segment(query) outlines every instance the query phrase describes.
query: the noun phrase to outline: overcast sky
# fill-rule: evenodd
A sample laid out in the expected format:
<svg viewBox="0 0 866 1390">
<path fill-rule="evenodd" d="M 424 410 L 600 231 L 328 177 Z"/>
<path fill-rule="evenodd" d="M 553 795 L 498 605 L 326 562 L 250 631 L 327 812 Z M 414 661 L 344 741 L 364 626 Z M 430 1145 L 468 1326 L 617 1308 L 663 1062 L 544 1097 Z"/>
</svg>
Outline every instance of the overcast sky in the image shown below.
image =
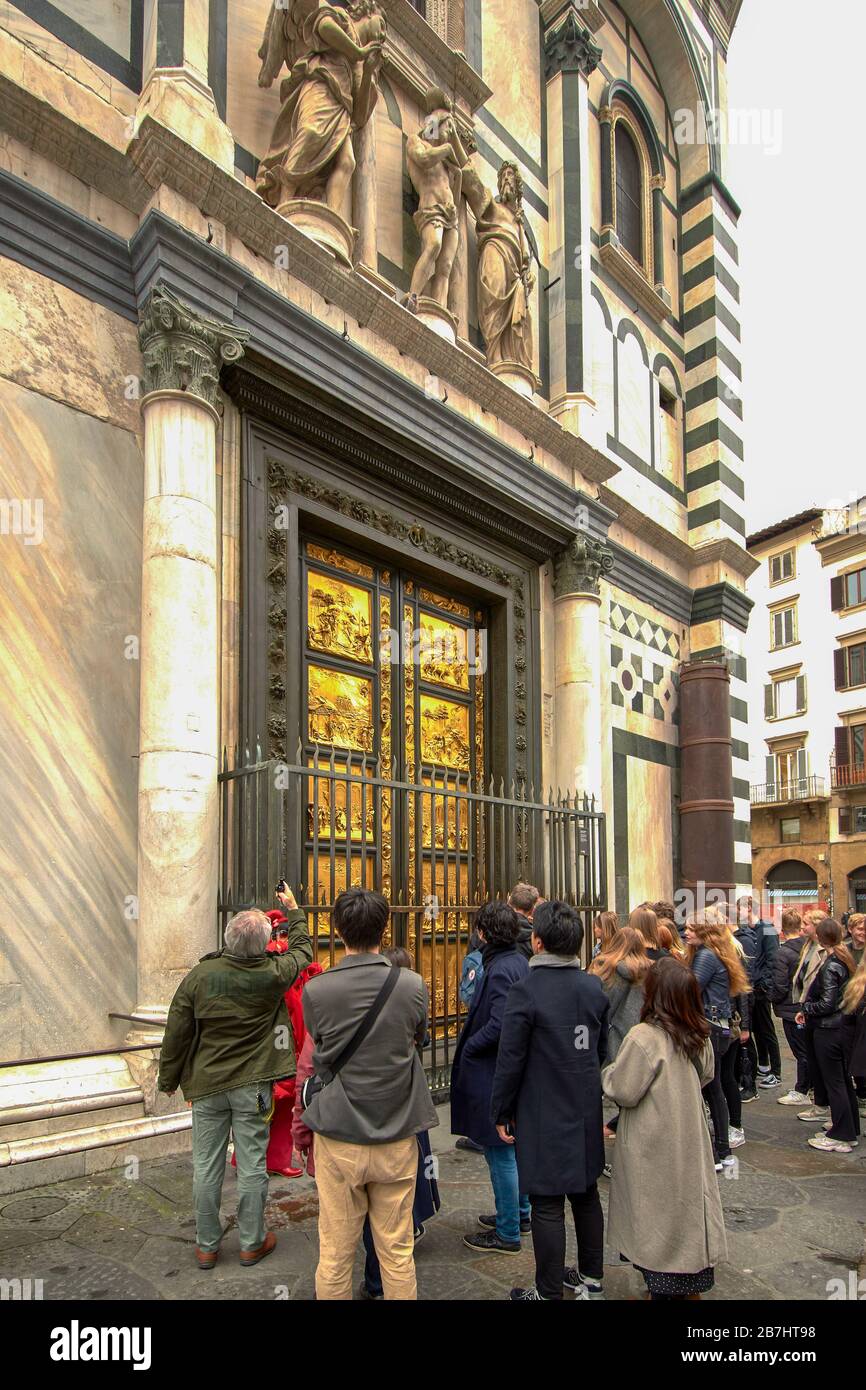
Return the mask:
<svg viewBox="0 0 866 1390">
<path fill-rule="evenodd" d="M 751 531 L 811 505 L 823 506 L 866 491 L 866 453 L 860 432 L 866 392 L 861 334 L 864 328 L 863 218 L 866 213 L 856 135 L 862 122 L 862 51 L 866 20 L 860 0 L 835 9 L 831 56 L 815 5 L 804 0 L 745 0 L 729 51 L 729 107 L 739 110 L 761 109 L 768 149 L 755 144 L 730 145 L 727 184 L 742 209 L 739 230 L 747 524 Z M 769 153 L 780 132 L 779 153 Z"/>
</svg>

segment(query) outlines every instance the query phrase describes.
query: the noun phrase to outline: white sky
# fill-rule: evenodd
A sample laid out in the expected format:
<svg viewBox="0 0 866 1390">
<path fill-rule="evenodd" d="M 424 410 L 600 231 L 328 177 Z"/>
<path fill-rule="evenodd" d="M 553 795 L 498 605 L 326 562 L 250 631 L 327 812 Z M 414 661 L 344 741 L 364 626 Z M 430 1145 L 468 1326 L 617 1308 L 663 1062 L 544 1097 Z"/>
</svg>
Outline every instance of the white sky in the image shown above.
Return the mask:
<svg viewBox="0 0 866 1390">
<path fill-rule="evenodd" d="M 866 333 L 866 294 L 862 265 L 866 209 L 856 137 L 862 123 L 862 53 L 866 16 L 860 0 L 833 8 L 832 38 L 821 24 L 822 10 L 806 0 L 745 0 L 729 51 L 729 107 L 741 110 L 761 109 L 770 136 L 774 121 L 781 121 L 780 152 L 774 155 L 755 145 L 730 146 L 726 184 L 742 209 L 739 230 L 747 526 L 752 531 L 812 505 L 832 505 L 864 491 L 866 459 L 858 428 L 866 400 L 861 334 Z"/>
</svg>

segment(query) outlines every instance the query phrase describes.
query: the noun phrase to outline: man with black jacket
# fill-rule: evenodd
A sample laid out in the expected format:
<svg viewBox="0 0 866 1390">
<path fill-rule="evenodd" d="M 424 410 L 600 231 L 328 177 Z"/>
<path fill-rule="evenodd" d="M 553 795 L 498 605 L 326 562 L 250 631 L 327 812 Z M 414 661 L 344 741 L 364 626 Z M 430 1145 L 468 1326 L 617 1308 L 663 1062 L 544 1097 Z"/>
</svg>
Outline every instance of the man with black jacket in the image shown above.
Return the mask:
<svg viewBox="0 0 866 1390">
<path fill-rule="evenodd" d="M 808 1093 L 811 1088 L 809 1065 L 804 1029 L 796 1024 L 795 1018 L 801 1006 L 793 1001 L 792 992 L 793 982 L 800 960 L 804 943 L 801 914 L 795 910 L 784 911 L 781 919 L 782 941 L 773 961 L 773 982 L 770 996 L 777 1016 L 781 1018 L 786 1039 L 796 1062 L 796 1079 L 794 1087 L 786 1094 L 778 1098 L 778 1103 L 784 1105 L 804 1105 L 809 1103 Z"/>
<path fill-rule="evenodd" d="M 750 979 L 753 987 L 751 1037 L 746 1045 L 749 1055 L 750 1068 L 757 1081 L 758 1088 L 764 1090 L 773 1089 L 781 1083 L 781 1056 L 772 1013 L 770 997 L 774 978 L 774 961 L 779 949 L 778 937 L 773 923 L 754 918 L 752 897 L 746 895 L 737 900 L 738 929 L 751 933 L 753 944 L 750 962 Z"/>
</svg>

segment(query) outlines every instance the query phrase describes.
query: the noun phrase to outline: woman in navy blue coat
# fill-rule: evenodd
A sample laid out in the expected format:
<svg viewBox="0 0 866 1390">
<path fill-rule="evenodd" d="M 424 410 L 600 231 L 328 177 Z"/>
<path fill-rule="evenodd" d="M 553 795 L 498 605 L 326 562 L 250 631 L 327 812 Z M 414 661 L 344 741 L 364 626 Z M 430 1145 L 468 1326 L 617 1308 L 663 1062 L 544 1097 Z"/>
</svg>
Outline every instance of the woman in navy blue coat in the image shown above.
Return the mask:
<svg viewBox="0 0 866 1390">
<path fill-rule="evenodd" d="M 520 1196 L 514 1147 L 500 1138 L 490 1117 L 491 1096 L 506 998 L 513 984 L 528 975 L 528 961 L 517 948 L 520 920 L 508 903 L 492 902 L 481 908 L 474 923 L 482 944 L 483 973 L 455 1050 L 451 1078 L 451 1127 L 454 1134 L 470 1138 L 483 1147 L 492 1182 L 496 1210 L 494 1215 L 478 1217 L 484 1231 L 466 1235 L 463 1242 L 473 1249 L 486 1252 L 519 1253 L 521 1231 L 529 1229 L 530 1211 L 528 1197 Z"/>
<path fill-rule="evenodd" d="M 512 1290 L 512 1300 L 562 1299 L 564 1286 L 572 1288 L 580 1299 L 602 1296 L 603 1260 L 603 1217 L 597 1182 L 604 1168 L 601 1067 L 607 1056 L 609 1002 L 599 979 L 581 971 L 579 957 L 584 928 L 575 910 L 564 902 L 549 902 L 537 908 L 533 918 L 532 955 L 528 977 L 513 987 L 506 1005 L 491 1102 L 491 1115 L 506 1143 L 513 1132 L 521 1188 L 529 1194 L 536 1265 L 536 1288 Z M 565 1271 L 565 1197 L 571 1206 L 577 1239 L 578 1266 Z"/>
</svg>

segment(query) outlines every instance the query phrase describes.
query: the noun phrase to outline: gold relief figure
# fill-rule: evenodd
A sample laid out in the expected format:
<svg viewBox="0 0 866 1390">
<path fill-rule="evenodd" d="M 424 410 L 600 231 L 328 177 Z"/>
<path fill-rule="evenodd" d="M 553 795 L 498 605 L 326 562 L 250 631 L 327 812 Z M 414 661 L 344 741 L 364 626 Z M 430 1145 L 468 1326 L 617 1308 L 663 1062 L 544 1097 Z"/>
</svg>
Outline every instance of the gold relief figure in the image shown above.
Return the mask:
<svg viewBox="0 0 866 1390">
<path fill-rule="evenodd" d="M 313 543 L 308 543 L 306 547 L 307 556 L 311 559 L 331 566 L 360 577 L 372 580 L 374 576 L 374 571 L 372 567 L 342 554 L 332 549 L 327 549 Z"/>
<path fill-rule="evenodd" d="M 311 742 L 331 745 L 341 748 L 370 752 L 374 749 L 372 681 L 310 665 L 308 671 L 309 738 Z"/>
<path fill-rule="evenodd" d="M 310 199 L 324 203 L 339 215 L 355 168 L 352 132 L 363 127 L 371 117 L 378 98 L 378 80 L 386 22 L 376 6 L 367 0 L 344 9 L 314 0 L 273 0 L 259 56 L 262 61 L 258 80 L 261 87 L 270 87 L 285 65 L 289 73 L 280 86 L 281 109 L 275 124 L 268 153 L 259 166 L 256 188 L 261 197 L 274 208 L 294 199 Z"/>
<path fill-rule="evenodd" d="M 471 619 L 471 611 L 469 607 L 455 599 L 447 598 L 422 588 L 419 592 L 419 598 L 423 602 L 467 619 Z"/>
<path fill-rule="evenodd" d="M 392 767 L 391 661 L 392 655 L 390 649 L 381 649 L 381 636 L 391 629 L 391 601 L 389 595 L 380 595 L 379 623 L 381 660 L 380 665 L 380 766 L 382 774 L 386 779 L 391 777 Z M 382 893 L 389 898 L 392 888 L 391 791 L 386 789 L 378 789 L 381 824 L 381 871 Z M 387 582 L 387 576 L 383 576 L 383 582 Z"/>
<path fill-rule="evenodd" d="M 469 707 L 422 694 L 421 699 L 421 754 L 423 761 L 430 762 L 468 772 L 471 768 L 469 734 Z"/>
<path fill-rule="evenodd" d="M 469 688 L 468 641 L 474 641 L 474 635 L 456 625 L 430 615 L 421 613 L 420 620 L 419 659 L 421 677 L 424 681 L 447 686 L 467 692 Z"/>
<path fill-rule="evenodd" d="M 312 573 L 308 574 L 308 644 L 312 649 L 331 652 L 368 664 L 372 663 L 371 598 L 368 592 L 330 577 Z"/>
</svg>

